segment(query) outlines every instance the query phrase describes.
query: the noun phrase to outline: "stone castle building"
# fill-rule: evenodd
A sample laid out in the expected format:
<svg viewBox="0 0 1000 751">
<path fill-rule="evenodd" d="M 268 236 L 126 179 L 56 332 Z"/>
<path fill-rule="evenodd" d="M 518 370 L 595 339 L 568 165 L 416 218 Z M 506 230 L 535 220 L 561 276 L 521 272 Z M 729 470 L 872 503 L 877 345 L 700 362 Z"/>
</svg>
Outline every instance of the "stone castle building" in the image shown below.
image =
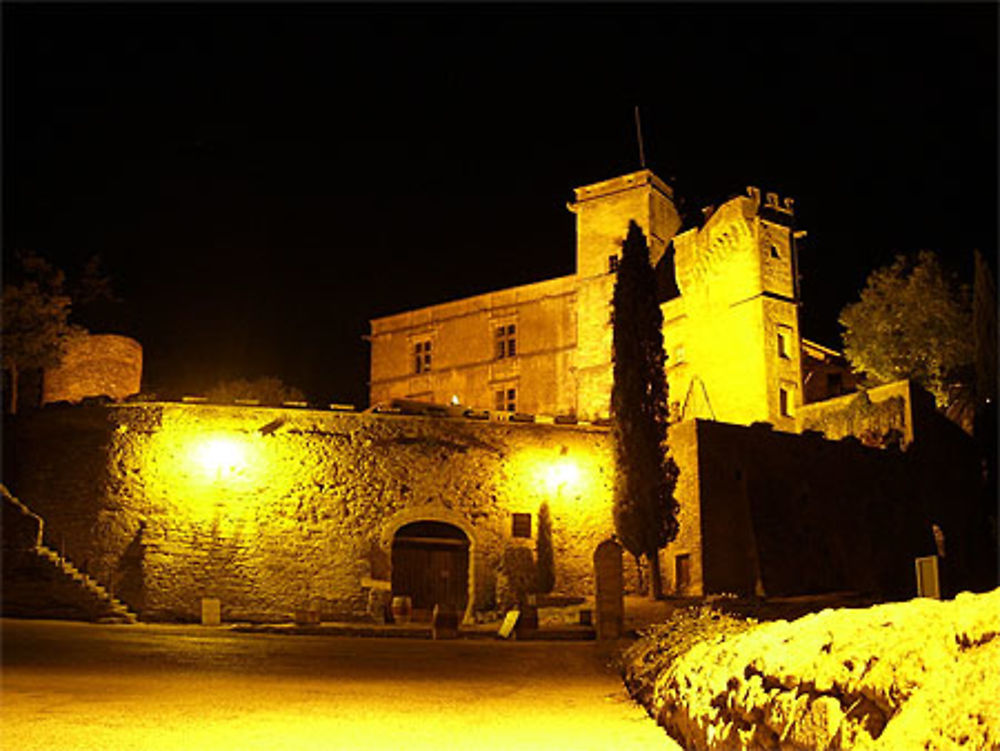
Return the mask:
<svg viewBox="0 0 1000 751">
<path fill-rule="evenodd" d="M 703 225 L 682 231 L 672 189 L 647 169 L 576 189 L 569 209 L 577 216 L 576 272 L 566 276 L 374 319 L 371 323 L 371 404 L 378 405 L 397 399 L 456 403 L 493 411 L 573 416 L 585 421 L 608 418 L 612 378 L 610 313 L 618 259 L 629 221 L 634 219 L 645 233 L 659 284 L 671 409 L 676 419 L 702 418 L 738 424 L 768 422 L 780 429 L 794 431 L 796 410 L 804 403 L 839 394 L 849 377 L 838 353 L 801 339 L 798 315 L 797 238 L 792 200 L 753 189 L 705 212 Z"/>
<path fill-rule="evenodd" d="M 843 591 L 910 596 L 915 558 L 939 554 L 952 585 L 968 580 L 983 555 L 978 458 L 966 435 L 936 412 L 931 397 L 905 381 L 840 397 L 854 385 L 839 353 L 800 338 L 793 203 L 753 189 L 706 212 L 701 226 L 682 231 L 671 188 L 646 170 L 576 189 L 577 263 L 571 275 L 373 320 L 371 403 L 459 401 L 414 415 L 318 409 L 301 404 L 265 405 L 146 401 L 104 404 L 63 389 L 55 404 L 5 419 L 4 482 L 21 502 L 4 497 L 2 613 L 36 615 L 60 582 L 71 590 L 90 576 L 90 603 L 113 593 L 143 620 L 198 620 L 203 600 L 219 600 L 224 620 L 283 621 L 308 606 L 328 620 L 371 619 L 384 595 L 408 596 L 427 619 L 435 604 L 456 610 L 466 622 L 503 610 L 510 592 L 509 560 L 543 559 L 541 539 L 548 539 L 552 594 L 582 599 L 593 593 L 593 551 L 612 534 L 613 446 L 606 419 L 612 382 L 610 308 L 620 242 L 633 218 L 646 234 L 660 286 L 673 422 L 668 440 L 678 468 L 679 535 L 659 554 L 666 592 L 679 596 L 725 593 L 774 596 Z M 74 362 L 90 392 L 112 382 L 84 351 Z M 114 374 L 134 371 L 136 348 L 120 347 Z M 636 564 L 627 556 L 626 577 L 636 583 Z M 947 536 L 947 559 L 934 532 Z"/>
</svg>

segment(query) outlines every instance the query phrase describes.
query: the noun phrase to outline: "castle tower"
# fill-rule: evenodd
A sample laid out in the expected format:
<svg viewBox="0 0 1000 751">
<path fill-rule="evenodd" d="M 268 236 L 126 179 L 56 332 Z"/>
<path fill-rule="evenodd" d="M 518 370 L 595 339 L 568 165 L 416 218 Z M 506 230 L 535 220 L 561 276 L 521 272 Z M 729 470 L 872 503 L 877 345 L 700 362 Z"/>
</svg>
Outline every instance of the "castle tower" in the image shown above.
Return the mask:
<svg viewBox="0 0 1000 751">
<path fill-rule="evenodd" d="M 771 422 L 777 429 L 795 430 L 795 410 L 802 404 L 801 348 L 798 318 L 799 300 L 793 202 L 768 192 L 762 204 L 760 190 L 748 187 L 748 195 L 729 200 L 709 215 L 703 227 L 682 233 L 674 238 L 676 276 L 685 308 L 685 350 L 699 388 L 710 405 L 711 414 L 687 414 L 683 417 L 709 417 L 731 423 Z"/>
<path fill-rule="evenodd" d="M 655 266 L 681 223 L 673 202 L 673 190 L 648 169 L 575 189 L 575 202 L 567 205 L 577 219 L 577 302 L 575 373 L 577 388 L 577 414 L 585 420 L 609 416 L 612 381 L 611 349 L 612 345 L 611 304 L 618 260 L 630 220 L 634 220 L 642 229 L 650 246 L 651 263 Z"/>
</svg>

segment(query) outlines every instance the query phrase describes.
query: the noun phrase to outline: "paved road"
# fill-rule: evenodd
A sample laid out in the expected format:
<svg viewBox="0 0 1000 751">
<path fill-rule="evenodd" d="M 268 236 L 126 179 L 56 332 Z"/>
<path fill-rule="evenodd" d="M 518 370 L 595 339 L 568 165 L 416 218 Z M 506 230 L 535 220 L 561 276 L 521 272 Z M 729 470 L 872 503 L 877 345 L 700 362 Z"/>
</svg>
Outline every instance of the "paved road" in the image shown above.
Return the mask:
<svg viewBox="0 0 1000 751">
<path fill-rule="evenodd" d="M 616 675 L 605 667 L 608 655 L 595 642 L 550 642 L 440 641 L 243 634 L 194 626 L 114 626 L 7 619 L 3 621 L 2 722 L 0 744 L 5 751 L 152 750 L 261 751 L 349 749 L 516 751 L 522 749 L 671 751 L 679 748 L 626 696 Z"/>
</svg>

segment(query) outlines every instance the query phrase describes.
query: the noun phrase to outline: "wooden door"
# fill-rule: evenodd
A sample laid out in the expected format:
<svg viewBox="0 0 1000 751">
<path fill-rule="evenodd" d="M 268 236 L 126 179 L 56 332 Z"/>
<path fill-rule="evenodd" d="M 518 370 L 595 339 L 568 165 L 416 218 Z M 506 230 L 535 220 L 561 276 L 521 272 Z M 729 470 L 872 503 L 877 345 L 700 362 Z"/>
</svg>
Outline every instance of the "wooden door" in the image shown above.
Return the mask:
<svg viewBox="0 0 1000 751">
<path fill-rule="evenodd" d="M 467 602 L 468 570 L 468 543 L 455 540 L 398 538 L 394 542 L 392 552 L 392 590 L 394 595 L 407 595 L 411 597 L 414 609 L 430 610 L 437 604 L 463 613 Z"/>
</svg>

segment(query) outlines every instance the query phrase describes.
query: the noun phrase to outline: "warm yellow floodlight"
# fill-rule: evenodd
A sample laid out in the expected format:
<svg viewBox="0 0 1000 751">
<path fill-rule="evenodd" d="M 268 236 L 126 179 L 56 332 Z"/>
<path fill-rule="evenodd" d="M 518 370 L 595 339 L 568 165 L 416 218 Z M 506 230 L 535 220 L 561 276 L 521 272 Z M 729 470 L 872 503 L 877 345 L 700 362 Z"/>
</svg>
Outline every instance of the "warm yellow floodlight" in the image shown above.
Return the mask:
<svg viewBox="0 0 1000 751">
<path fill-rule="evenodd" d="M 245 453 L 243 445 L 235 439 L 226 437 L 212 437 L 195 442 L 192 447 L 192 458 L 201 468 L 208 478 L 224 479 L 241 471 L 245 464 Z"/>
<path fill-rule="evenodd" d="M 566 457 L 562 457 L 549 463 L 543 469 L 544 481 L 549 492 L 555 494 L 560 492 L 573 493 L 580 488 L 581 469 L 575 461 Z"/>
</svg>

